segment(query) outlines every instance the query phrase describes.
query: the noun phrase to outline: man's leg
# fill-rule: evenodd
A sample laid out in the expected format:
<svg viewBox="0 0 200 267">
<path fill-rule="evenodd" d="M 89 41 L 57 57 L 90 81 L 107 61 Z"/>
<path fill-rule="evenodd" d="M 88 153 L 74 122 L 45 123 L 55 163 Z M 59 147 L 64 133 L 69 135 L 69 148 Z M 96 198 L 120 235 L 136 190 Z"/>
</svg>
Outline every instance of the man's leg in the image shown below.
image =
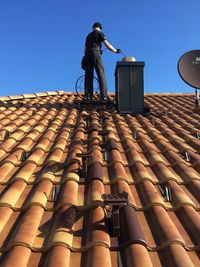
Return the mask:
<svg viewBox="0 0 200 267">
<path fill-rule="evenodd" d="M 86 61 L 85 78 L 85 91 L 86 97 L 90 95 L 90 97 L 93 93 L 93 82 L 94 68 L 89 56 L 86 56 Z"/>
<path fill-rule="evenodd" d="M 102 60 L 100 55 L 98 55 L 95 63 L 95 69 L 98 77 L 100 88 L 101 97 L 103 98 L 107 98 L 107 83 L 106 81 L 104 68 Z"/>
</svg>

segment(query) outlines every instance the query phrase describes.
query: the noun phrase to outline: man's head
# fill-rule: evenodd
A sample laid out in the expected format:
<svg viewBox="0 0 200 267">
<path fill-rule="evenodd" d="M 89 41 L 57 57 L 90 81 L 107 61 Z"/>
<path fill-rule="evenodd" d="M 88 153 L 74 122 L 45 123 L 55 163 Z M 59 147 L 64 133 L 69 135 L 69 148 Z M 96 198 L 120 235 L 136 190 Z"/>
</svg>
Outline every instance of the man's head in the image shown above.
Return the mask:
<svg viewBox="0 0 200 267">
<path fill-rule="evenodd" d="M 102 27 L 101 23 L 97 22 L 96 21 L 93 25 L 93 29 L 98 28 L 99 28 L 101 31 Z"/>
</svg>

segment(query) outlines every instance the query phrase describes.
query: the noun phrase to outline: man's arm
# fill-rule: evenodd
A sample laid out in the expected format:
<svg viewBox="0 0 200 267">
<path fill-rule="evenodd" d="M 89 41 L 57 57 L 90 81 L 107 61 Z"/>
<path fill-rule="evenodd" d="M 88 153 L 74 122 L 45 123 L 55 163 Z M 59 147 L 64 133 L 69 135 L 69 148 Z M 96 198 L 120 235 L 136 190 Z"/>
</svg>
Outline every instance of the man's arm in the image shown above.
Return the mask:
<svg viewBox="0 0 200 267">
<path fill-rule="evenodd" d="M 115 53 L 117 53 L 117 49 L 116 49 L 106 40 L 103 41 L 103 42 L 106 47 L 107 48 L 111 51 Z"/>
</svg>

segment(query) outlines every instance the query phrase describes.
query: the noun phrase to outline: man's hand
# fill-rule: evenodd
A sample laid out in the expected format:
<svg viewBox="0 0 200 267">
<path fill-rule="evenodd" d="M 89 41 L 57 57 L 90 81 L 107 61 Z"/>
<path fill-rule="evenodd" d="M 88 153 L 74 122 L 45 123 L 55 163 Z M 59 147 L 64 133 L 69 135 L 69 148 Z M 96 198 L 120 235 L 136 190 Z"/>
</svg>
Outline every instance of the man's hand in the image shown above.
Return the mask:
<svg viewBox="0 0 200 267">
<path fill-rule="evenodd" d="M 117 50 L 116 53 L 122 53 L 122 50 L 118 48 L 119 49 L 115 49 Z"/>
</svg>

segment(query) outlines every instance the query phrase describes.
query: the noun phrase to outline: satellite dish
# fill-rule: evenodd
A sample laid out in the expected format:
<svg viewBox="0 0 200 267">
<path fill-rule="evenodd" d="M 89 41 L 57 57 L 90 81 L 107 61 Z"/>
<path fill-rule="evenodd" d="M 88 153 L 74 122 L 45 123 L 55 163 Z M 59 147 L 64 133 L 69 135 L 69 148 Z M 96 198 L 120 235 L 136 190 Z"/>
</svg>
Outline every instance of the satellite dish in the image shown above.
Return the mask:
<svg viewBox="0 0 200 267">
<path fill-rule="evenodd" d="M 178 66 L 178 71 L 180 76 L 183 80 L 185 82 L 189 85 L 197 89 L 200 89 L 200 50 L 193 50 L 186 53 L 179 59 Z"/>
</svg>

